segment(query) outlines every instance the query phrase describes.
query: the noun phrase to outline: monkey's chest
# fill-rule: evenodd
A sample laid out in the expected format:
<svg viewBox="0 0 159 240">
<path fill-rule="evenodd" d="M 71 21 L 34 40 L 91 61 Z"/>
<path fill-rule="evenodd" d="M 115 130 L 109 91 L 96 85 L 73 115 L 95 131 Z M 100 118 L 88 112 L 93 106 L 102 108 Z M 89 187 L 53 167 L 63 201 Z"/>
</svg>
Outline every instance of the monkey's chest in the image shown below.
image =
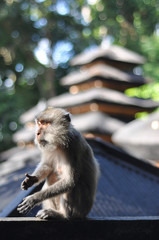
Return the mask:
<svg viewBox="0 0 159 240">
<path fill-rule="evenodd" d="M 55 172 L 57 176 L 58 177 L 60 177 L 63 173 L 64 175 L 65 170 L 65 166 L 63 162 L 63 164 L 60 163 L 62 162 L 56 164 Z"/>
<path fill-rule="evenodd" d="M 52 185 L 56 182 L 58 181 L 58 174 L 57 176 L 56 172 L 52 172 L 47 178 L 47 183 L 48 185 Z"/>
<path fill-rule="evenodd" d="M 47 178 L 47 184 L 50 185 L 54 184 L 55 183 L 61 178 L 63 174 L 63 170 L 61 166 L 57 166 L 59 167 L 56 167 L 56 170 L 55 168 Z"/>
<path fill-rule="evenodd" d="M 59 175 L 66 173 L 64 172 L 67 171 L 67 164 L 68 166 L 67 160 L 64 155 L 64 153 L 63 155 L 60 151 L 58 152 L 57 153 L 54 163 L 54 167 L 53 165 L 54 170 L 58 176 Z"/>
<path fill-rule="evenodd" d="M 53 152 L 48 159 L 48 163 L 52 169 L 52 171 L 50 175 L 48 176 L 47 181 L 49 185 L 51 185 L 59 180 L 67 171 L 68 165 L 67 160 L 63 152 L 58 149 L 55 149 L 57 150 Z"/>
</svg>

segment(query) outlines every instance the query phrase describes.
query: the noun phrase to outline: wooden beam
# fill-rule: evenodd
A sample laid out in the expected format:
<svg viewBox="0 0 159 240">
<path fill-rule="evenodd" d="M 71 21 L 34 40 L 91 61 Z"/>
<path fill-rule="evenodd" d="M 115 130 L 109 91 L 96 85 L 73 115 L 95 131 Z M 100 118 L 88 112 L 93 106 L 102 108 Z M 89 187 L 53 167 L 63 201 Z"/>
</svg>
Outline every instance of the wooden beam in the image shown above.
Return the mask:
<svg viewBox="0 0 159 240">
<path fill-rule="evenodd" d="M 41 220 L 34 218 L 0 218 L 0 233 L 1 239 L 21 239 L 25 240 L 32 239 L 55 239 L 53 240 L 67 239 L 71 240 L 72 239 L 81 240 L 89 239 L 94 240 L 107 239 L 111 240 L 116 239 L 154 239 L 159 233 L 159 217 L 114 217 L 110 218 L 105 218 L 78 220 Z"/>
<path fill-rule="evenodd" d="M 114 115 L 127 116 L 135 118 L 134 117 L 134 116 L 137 112 L 141 112 L 145 111 L 148 112 L 152 112 L 155 108 L 144 107 L 134 106 L 119 105 L 108 103 L 98 103 L 92 102 L 94 103 L 90 103 L 82 104 L 77 106 L 67 107 L 67 109 L 70 113 L 74 114 L 78 114 L 85 113 L 91 111 L 100 111 L 109 114 Z"/>
<path fill-rule="evenodd" d="M 123 92 L 127 89 L 129 88 L 136 87 L 142 85 L 139 83 L 124 82 L 120 82 L 112 80 L 104 79 L 106 80 L 95 79 L 97 80 L 93 80 L 85 82 L 84 82 L 77 84 L 74 85 L 69 88 L 69 92 L 72 94 L 75 94 L 81 91 L 84 91 L 93 88 L 100 88 L 100 87 L 113 89 L 116 90 Z"/>
</svg>

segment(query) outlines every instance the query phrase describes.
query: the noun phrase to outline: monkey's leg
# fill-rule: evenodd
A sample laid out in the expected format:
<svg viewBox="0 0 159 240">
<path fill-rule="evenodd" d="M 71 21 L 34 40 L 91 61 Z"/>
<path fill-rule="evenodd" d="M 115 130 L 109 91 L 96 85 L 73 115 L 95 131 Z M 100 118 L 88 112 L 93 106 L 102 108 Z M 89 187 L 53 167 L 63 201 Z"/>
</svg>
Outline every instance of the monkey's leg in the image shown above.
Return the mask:
<svg viewBox="0 0 159 240">
<path fill-rule="evenodd" d="M 50 199 L 48 199 L 42 202 L 42 209 L 51 209 L 49 208 L 56 210 L 56 211 L 60 211 L 60 196 L 55 197 Z"/>
<path fill-rule="evenodd" d="M 38 212 L 36 216 L 37 217 L 41 219 L 50 219 L 52 218 L 63 219 L 65 218 L 63 214 L 57 211 L 50 208 L 51 209 L 43 209 L 39 211 Z"/>
</svg>

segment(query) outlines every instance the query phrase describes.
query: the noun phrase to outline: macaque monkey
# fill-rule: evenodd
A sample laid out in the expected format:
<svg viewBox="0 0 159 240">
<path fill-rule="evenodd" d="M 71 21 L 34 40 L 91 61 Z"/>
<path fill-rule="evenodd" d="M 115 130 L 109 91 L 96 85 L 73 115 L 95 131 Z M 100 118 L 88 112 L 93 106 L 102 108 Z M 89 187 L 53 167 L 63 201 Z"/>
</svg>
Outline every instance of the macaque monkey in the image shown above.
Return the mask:
<svg viewBox="0 0 159 240">
<path fill-rule="evenodd" d="M 32 175 L 26 174 L 26 177 L 21 185 L 22 190 L 26 190 L 34 184 L 38 183 L 44 179 L 46 179 L 42 190 L 26 197 L 21 204 L 18 205 L 18 211 L 24 214 L 28 213 L 35 205 L 43 203 L 43 209 L 39 211 L 36 216 L 42 219 L 57 218 L 64 218 L 68 219 L 73 218 L 83 218 L 87 216 L 94 202 L 98 179 L 99 173 L 99 169 L 98 164 L 89 145 L 79 132 L 75 130 L 71 123 L 70 114 L 63 109 L 59 108 L 53 108 L 49 107 L 44 112 L 40 113 L 36 119 L 36 133 L 35 142 L 41 150 L 42 156 L 41 162 L 35 170 Z"/>
</svg>

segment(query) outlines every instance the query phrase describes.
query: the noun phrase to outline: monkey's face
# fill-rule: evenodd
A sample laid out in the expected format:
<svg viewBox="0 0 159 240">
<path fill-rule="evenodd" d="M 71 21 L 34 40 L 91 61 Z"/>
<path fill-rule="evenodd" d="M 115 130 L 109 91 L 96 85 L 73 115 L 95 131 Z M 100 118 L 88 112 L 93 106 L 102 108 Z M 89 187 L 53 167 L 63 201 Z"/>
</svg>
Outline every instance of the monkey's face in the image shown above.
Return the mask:
<svg viewBox="0 0 159 240">
<path fill-rule="evenodd" d="M 61 141 L 65 141 L 65 136 L 68 133 L 70 125 L 70 119 L 69 115 L 65 110 L 57 108 L 48 108 L 48 109 L 41 113 L 39 115 L 36 120 L 36 132 L 35 143 L 37 143 L 40 148 L 40 149 L 44 150 L 45 149 L 52 149 L 53 151 L 53 148 L 61 144 L 63 144 L 65 143 Z"/>
<path fill-rule="evenodd" d="M 51 124 L 51 122 L 43 120 L 37 120 L 37 129 L 36 136 L 36 140 L 38 144 L 44 147 L 47 143 L 46 139 L 45 138 L 45 134 L 46 136 L 47 129 Z"/>
</svg>

